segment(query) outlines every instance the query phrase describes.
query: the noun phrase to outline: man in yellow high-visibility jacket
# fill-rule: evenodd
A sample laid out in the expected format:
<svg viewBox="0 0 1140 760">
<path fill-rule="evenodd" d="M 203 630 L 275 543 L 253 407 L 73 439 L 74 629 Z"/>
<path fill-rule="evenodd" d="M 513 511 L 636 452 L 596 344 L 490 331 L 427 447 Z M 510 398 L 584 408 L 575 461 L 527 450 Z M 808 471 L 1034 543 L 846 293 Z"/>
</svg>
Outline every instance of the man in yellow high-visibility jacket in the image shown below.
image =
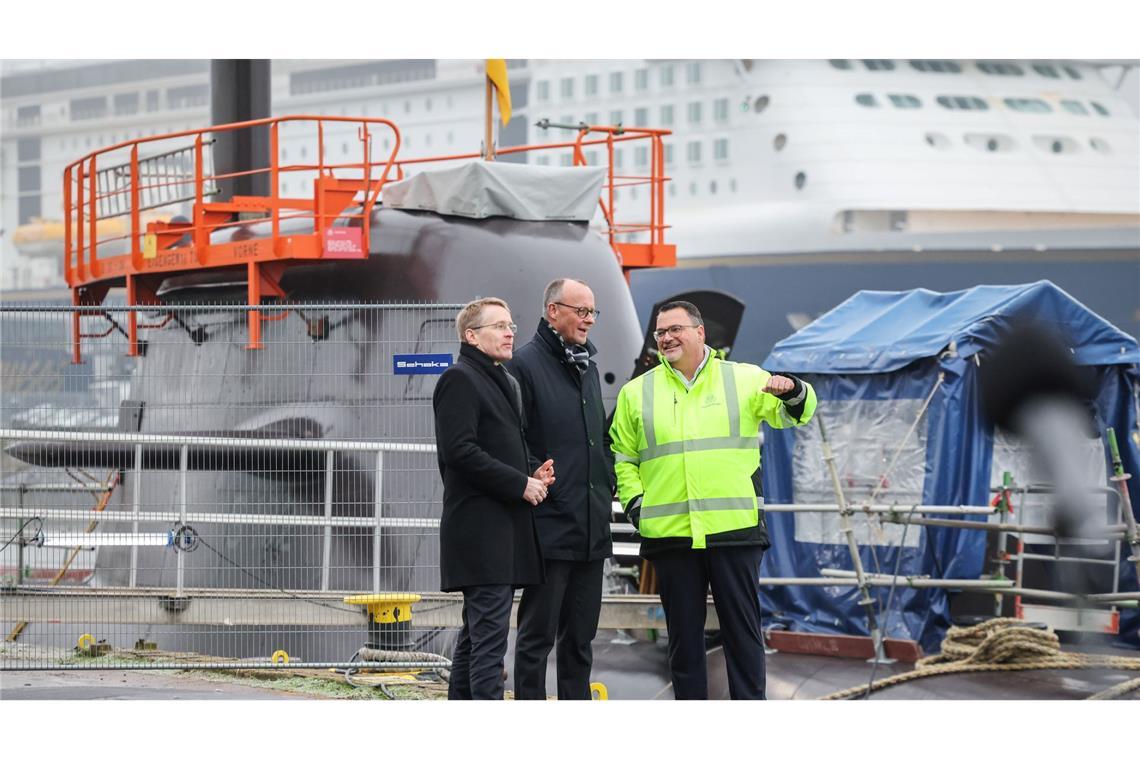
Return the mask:
<svg viewBox="0 0 1140 760">
<path fill-rule="evenodd" d="M 611 430 L 619 497 L 628 517 L 642 534 L 642 557 L 653 562 L 666 619 L 669 659 L 676 699 L 705 699 L 708 695 L 704 632 L 707 594 L 710 584 L 723 638 L 730 694 L 733 699 L 764 699 L 765 678 L 759 595 L 759 565 L 769 540 L 761 511 L 758 432 L 761 421 L 779 429 L 807 423 L 815 412 L 816 396 L 810 385 L 794 377 L 773 375 L 754 365 L 726 361 L 705 345 L 705 333 L 699 309 L 687 301 L 665 303 L 657 313 L 655 333 L 661 364 L 621 388 Z"/>
</svg>

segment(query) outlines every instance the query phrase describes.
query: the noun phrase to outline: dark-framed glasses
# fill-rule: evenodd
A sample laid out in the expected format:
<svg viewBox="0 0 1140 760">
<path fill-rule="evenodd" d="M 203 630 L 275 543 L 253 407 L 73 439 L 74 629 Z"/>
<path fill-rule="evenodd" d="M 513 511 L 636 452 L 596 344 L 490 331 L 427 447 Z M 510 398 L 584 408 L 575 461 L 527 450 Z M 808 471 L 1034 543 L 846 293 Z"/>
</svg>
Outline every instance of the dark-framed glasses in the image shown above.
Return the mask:
<svg viewBox="0 0 1140 760">
<path fill-rule="evenodd" d="M 657 341 L 661 340 L 667 335 L 675 338 L 680 336 L 683 330 L 697 327 L 700 325 L 673 325 L 668 327 L 654 330 L 652 334 Z"/>
<path fill-rule="evenodd" d="M 497 322 L 473 326 L 466 329 L 476 330 L 489 327 L 501 331 L 508 331 L 515 335 L 518 330 L 517 324 L 510 322 Z"/>
<path fill-rule="evenodd" d="M 560 302 L 552 302 L 558 305 L 570 309 L 575 312 L 580 319 L 585 319 L 589 316 L 593 316 L 595 320 L 600 316 L 600 310 L 584 306 L 574 306 Z"/>
</svg>

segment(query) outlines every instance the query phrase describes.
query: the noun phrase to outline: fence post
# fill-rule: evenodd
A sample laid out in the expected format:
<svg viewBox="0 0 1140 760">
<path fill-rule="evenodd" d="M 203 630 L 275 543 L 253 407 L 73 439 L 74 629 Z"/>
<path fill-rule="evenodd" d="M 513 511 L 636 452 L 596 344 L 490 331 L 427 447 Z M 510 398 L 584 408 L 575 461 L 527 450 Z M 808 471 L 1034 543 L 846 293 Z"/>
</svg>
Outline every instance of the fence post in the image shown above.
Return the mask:
<svg viewBox="0 0 1140 760">
<path fill-rule="evenodd" d="M 137 537 L 139 528 L 141 478 L 142 470 L 142 444 L 136 444 L 134 448 L 134 472 L 132 500 L 132 535 Z M 129 585 L 132 589 L 137 586 L 138 544 L 131 546 L 131 559 Z"/>
<path fill-rule="evenodd" d="M 373 593 L 380 593 L 380 564 L 381 542 L 382 496 L 383 451 L 377 451 L 376 470 L 374 480 L 374 515 L 376 523 L 374 529 L 373 552 Z"/>
<path fill-rule="evenodd" d="M 335 452 L 330 450 L 326 455 L 324 502 L 324 513 L 326 524 L 323 530 L 324 535 L 323 540 L 321 583 L 321 590 L 325 592 L 329 588 L 332 528 L 331 524 L 333 493 L 334 459 Z"/>
<path fill-rule="evenodd" d="M 180 487 L 179 491 L 180 509 L 180 524 L 185 527 L 187 512 L 187 482 L 188 460 L 188 444 L 182 444 L 180 448 Z M 183 597 L 185 552 L 180 550 L 177 553 L 177 582 L 176 597 Z"/>
</svg>

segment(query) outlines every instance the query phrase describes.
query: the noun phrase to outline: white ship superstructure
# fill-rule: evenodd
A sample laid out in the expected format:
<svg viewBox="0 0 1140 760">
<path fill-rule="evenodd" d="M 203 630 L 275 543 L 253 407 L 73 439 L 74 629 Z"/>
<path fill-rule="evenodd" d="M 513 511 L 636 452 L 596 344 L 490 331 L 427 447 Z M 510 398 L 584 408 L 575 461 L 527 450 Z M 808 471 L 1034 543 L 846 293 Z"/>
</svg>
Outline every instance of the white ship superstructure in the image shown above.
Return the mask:
<svg viewBox="0 0 1140 760">
<path fill-rule="evenodd" d="M 667 211 L 682 264 L 723 257 L 808 252 L 992 248 L 1004 245 L 1048 246 L 1057 236 L 1140 243 L 1140 131 L 1134 104 L 1092 63 L 1068 61 L 976 61 L 932 59 L 767 61 L 769 60 L 523 60 L 510 62 L 515 118 L 497 134 L 499 147 L 573 140 L 575 130 L 535 125 L 618 124 L 672 129 L 666 145 Z M 187 61 L 114 61 L 6 66 L 3 81 L 3 229 L 0 280 L 5 288 L 60 285 L 57 231 L 22 227 L 38 219 L 60 220 L 62 167 L 93 149 L 142 136 L 200 127 L 209 121 L 209 62 Z M 482 61 L 475 60 L 281 61 L 272 62 L 272 114 L 303 113 L 387 117 L 400 126 L 402 159 L 479 152 L 483 136 Z M 635 177 L 649 173 L 648 147 L 618 147 L 613 160 L 620 172 Z M 314 158 L 313 136 L 284 134 L 279 159 L 300 164 Z M 648 200 L 648 188 L 632 182 L 617 193 L 622 215 L 636 218 Z M 325 135 L 325 155 L 348 157 L 356 149 L 349 129 Z M 570 164 L 570 152 L 533 159 Z M 590 163 L 604 161 L 603 150 L 587 149 Z M 282 194 L 298 194 L 304 188 L 281 186 Z M 1135 75 L 1123 87 L 1137 88 Z"/>
</svg>

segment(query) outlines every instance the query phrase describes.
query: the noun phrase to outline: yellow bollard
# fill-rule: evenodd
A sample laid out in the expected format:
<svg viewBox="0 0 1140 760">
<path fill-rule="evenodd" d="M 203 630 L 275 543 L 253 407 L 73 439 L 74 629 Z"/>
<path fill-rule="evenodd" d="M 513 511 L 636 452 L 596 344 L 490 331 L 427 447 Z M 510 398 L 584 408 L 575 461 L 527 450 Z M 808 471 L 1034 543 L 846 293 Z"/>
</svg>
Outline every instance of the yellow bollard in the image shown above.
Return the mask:
<svg viewBox="0 0 1140 760">
<path fill-rule="evenodd" d="M 275 664 L 289 664 L 289 656 L 285 650 L 276 650 L 271 657 L 271 661 Z"/>
<path fill-rule="evenodd" d="M 596 701 L 608 701 L 608 691 L 605 685 L 600 682 L 593 682 L 590 684 L 591 694 L 591 698 Z"/>
</svg>

